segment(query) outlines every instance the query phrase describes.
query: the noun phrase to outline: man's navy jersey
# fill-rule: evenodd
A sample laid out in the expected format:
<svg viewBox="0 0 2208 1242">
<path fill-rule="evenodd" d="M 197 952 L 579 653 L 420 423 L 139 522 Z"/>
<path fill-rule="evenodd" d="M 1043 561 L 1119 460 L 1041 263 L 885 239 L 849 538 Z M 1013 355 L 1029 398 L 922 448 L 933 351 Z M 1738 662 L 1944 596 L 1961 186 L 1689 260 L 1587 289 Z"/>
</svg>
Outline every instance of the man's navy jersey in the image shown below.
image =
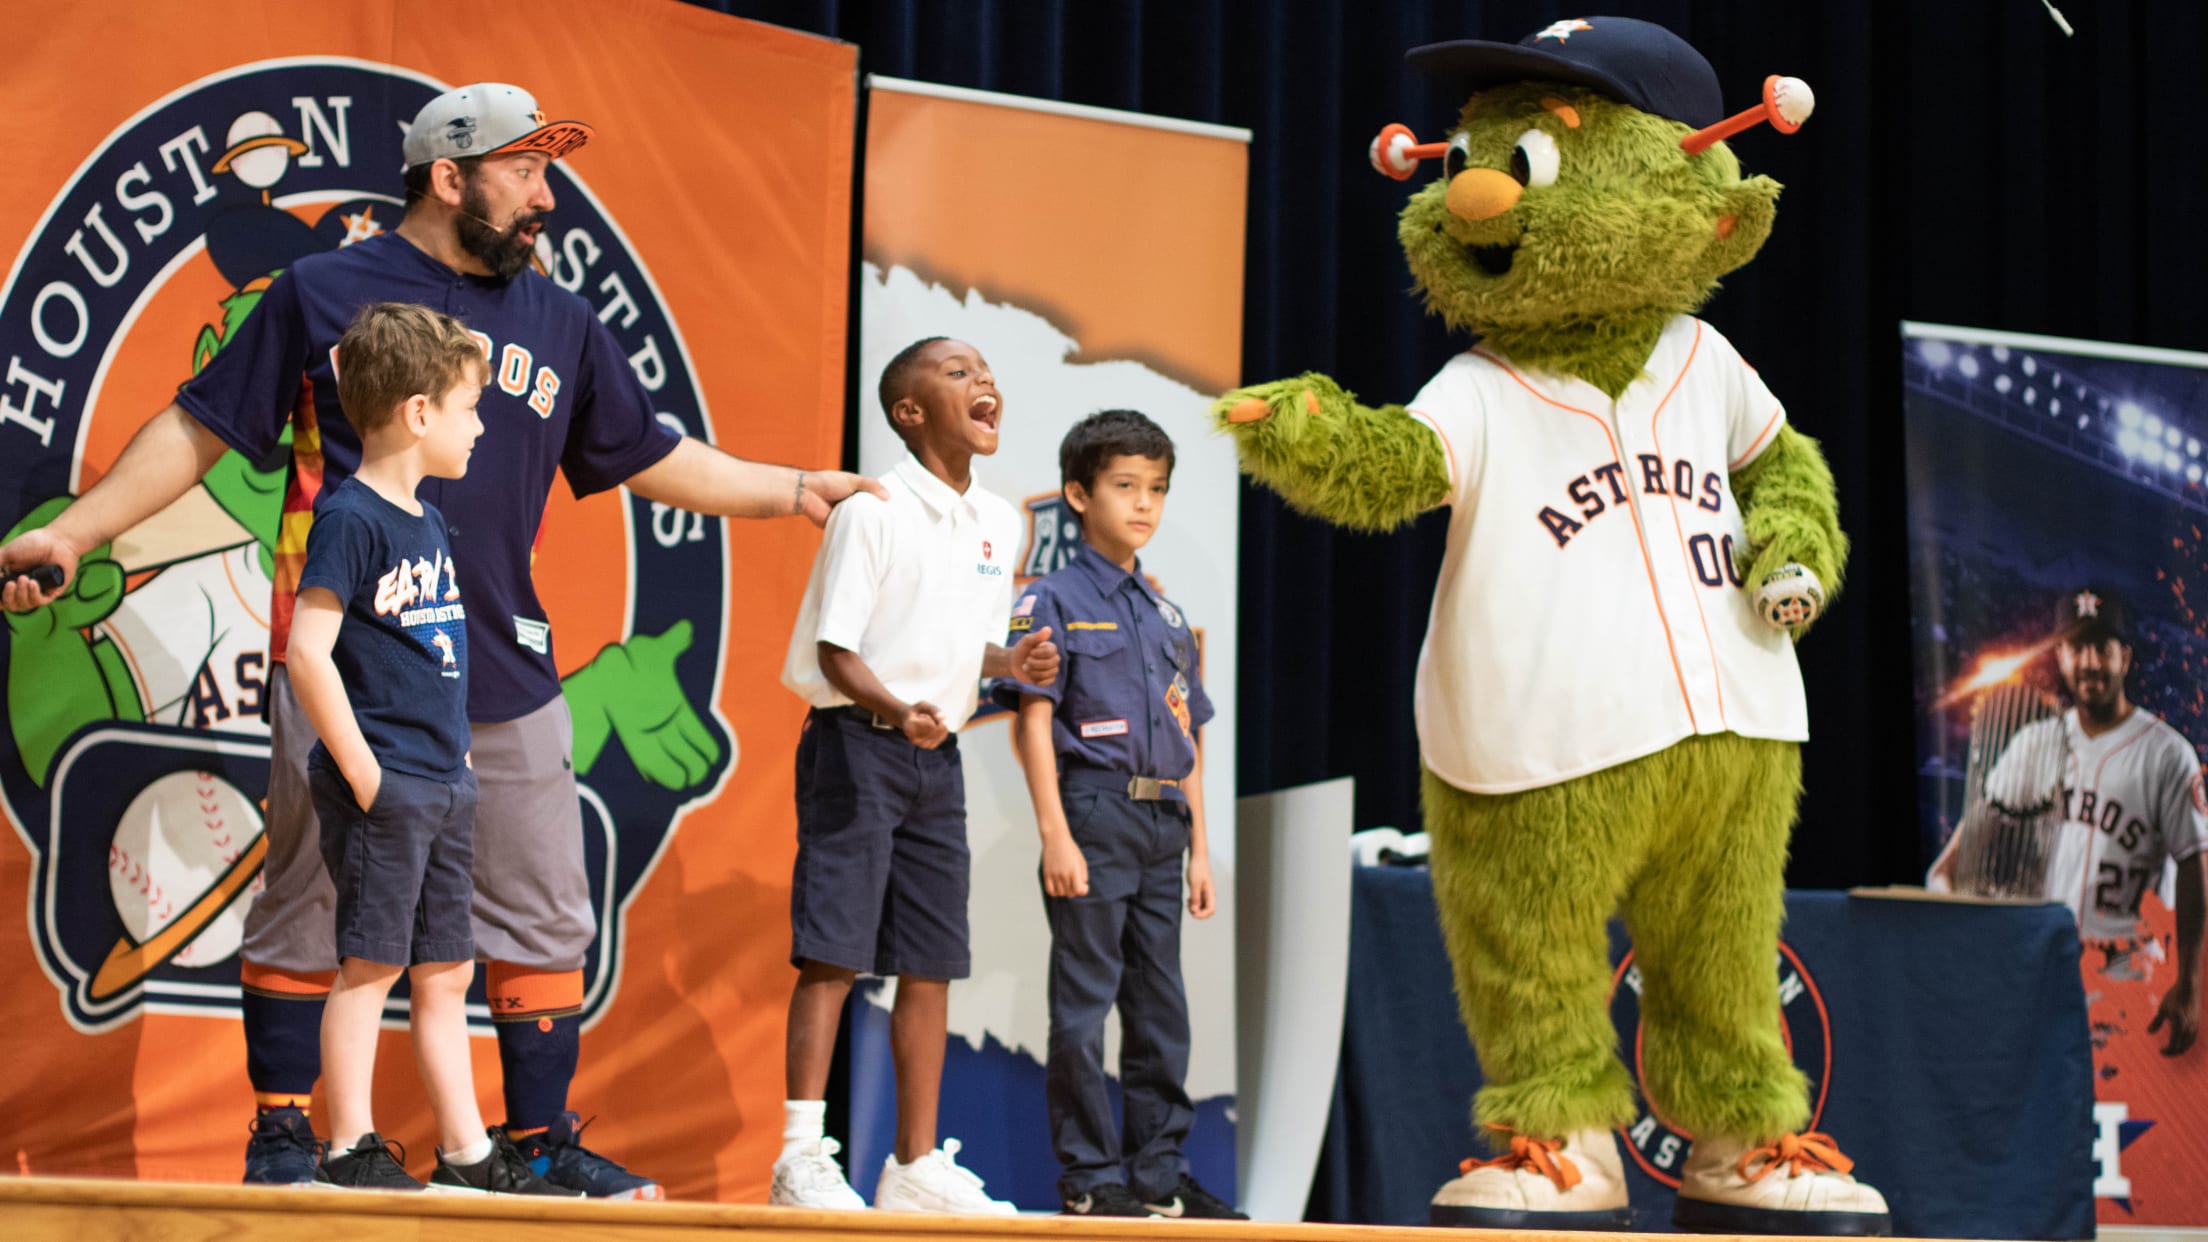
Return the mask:
<svg viewBox="0 0 2208 1242">
<path fill-rule="evenodd" d="M 1058 678 L 1049 686 L 1036 686 L 1008 679 L 996 682 L 995 697 L 1016 710 L 1021 694 L 1035 694 L 1053 701 L 1053 748 L 1064 764 L 1170 779 L 1186 778 L 1195 768 L 1195 733 L 1215 712 L 1202 685 L 1195 637 L 1183 613 L 1150 587 L 1137 560 L 1133 574 L 1121 569 L 1084 542 L 1066 566 L 1030 584 L 1015 606 L 1006 645 L 1047 627 L 1064 654 Z"/>
<path fill-rule="evenodd" d="M 426 502 L 420 515 L 410 514 L 354 478 L 332 487 L 320 504 L 298 588 L 321 587 L 336 596 L 345 611 L 331 654 L 365 741 L 381 767 L 442 781 L 459 779 L 469 746 L 466 608 L 442 515 Z M 310 754 L 310 765 L 335 767 L 320 741 Z"/>
<path fill-rule="evenodd" d="M 200 373 L 178 392 L 181 407 L 255 463 L 273 458 L 287 419 L 293 423 L 293 456 L 277 550 L 271 638 L 273 659 L 281 661 L 316 500 L 359 466 L 360 447 L 338 404 L 334 370 L 335 345 L 361 305 L 376 301 L 414 302 L 458 317 L 485 346 L 492 372 L 478 407 L 485 429 L 464 479 L 423 479 L 419 496 L 443 512 L 460 557 L 460 584 L 469 602 L 468 640 L 475 658 L 468 698 L 471 719 L 487 723 L 518 718 L 560 693 L 546 620 L 531 579 L 532 551 L 556 469 L 563 471 L 578 498 L 614 487 L 672 452 L 680 437 L 655 419 L 651 400 L 613 338 L 583 300 L 530 271 L 508 281 L 457 273 L 395 233 L 388 232 L 332 252 L 304 257 L 274 280 L 253 312 Z"/>
</svg>

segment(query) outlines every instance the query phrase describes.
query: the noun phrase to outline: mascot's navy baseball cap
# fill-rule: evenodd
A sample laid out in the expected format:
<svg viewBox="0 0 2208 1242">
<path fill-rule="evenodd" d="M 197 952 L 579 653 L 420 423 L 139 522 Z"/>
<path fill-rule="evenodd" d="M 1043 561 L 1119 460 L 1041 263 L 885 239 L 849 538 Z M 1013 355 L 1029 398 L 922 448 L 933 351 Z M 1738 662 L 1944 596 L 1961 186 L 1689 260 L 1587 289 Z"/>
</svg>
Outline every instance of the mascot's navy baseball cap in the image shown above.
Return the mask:
<svg viewBox="0 0 2208 1242">
<path fill-rule="evenodd" d="M 511 151 L 536 150 L 555 160 L 586 143 L 594 132 L 589 125 L 575 120 L 548 121 L 529 91 L 504 83 L 479 83 L 446 91 L 423 106 L 408 129 L 401 150 L 408 170 L 441 158 L 458 160 Z"/>
<path fill-rule="evenodd" d="M 2058 640 L 2092 642 L 2110 638 L 2129 645 L 2132 641 L 2129 611 L 2120 595 L 2104 585 L 2090 584 L 2064 594 L 2058 603 L 2056 619 Z"/>
<path fill-rule="evenodd" d="M 1587 87 L 1650 114 L 1685 123 L 1698 131 L 1723 119 L 1721 86 L 1709 62 L 1681 37 L 1653 23 L 1623 17 L 1597 16 L 1559 20 L 1514 44 L 1462 39 L 1416 47 L 1406 54 L 1407 65 L 1463 98 L 1489 87 L 1517 81 L 1552 81 Z"/>
</svg>

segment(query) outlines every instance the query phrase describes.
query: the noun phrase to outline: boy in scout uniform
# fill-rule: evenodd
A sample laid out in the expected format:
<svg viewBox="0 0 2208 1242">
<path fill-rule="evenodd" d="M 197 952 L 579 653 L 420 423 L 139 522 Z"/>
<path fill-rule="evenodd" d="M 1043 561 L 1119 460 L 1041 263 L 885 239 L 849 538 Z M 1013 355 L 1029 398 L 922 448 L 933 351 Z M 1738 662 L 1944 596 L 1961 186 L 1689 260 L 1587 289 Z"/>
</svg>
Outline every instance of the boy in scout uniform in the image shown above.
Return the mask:
<svg viewBox="0 0 2208 1242">
<path fill-rule="evenodd" d="M 1181 1146 L 1196 1116 L 1185 1088 L 1191 1030 L 1180 968 L 1181 866 L 1187 857 L 1189 914 L 1207 919 L 1216 907 L 1202 808 L 1200 728 L 1214 713 L 1201 682 L 1196 641 L 1187 619 L 1146 580 L 1137 557 L 1161 520 L 1175 454 L 1172 442 L 1156 424 L 1133 410 L 1094 413 L 1069 431 L 1060 449 L 1063 495 L 1082 521 L 1084 540 L 1067 566 L 1033 583 L 1014 608 L 1008 642 L 1048 629 L 1065 653 L 1059 677 L 1050 686 L 1001 681 L 995 693 L 1018 713 L 1013 740 L 1026 773 L 1042 843 L 1041 873 L 1052 940 L 1049 981 L 1048 1117 L 1068 1215 L 1244 1218 L 1193 1179 Z M 1105 1017 L 1116 1001 L 1120 1009 L 1125 1130 L 1115 1130 L 1102 1057 Z"/>
</svg>

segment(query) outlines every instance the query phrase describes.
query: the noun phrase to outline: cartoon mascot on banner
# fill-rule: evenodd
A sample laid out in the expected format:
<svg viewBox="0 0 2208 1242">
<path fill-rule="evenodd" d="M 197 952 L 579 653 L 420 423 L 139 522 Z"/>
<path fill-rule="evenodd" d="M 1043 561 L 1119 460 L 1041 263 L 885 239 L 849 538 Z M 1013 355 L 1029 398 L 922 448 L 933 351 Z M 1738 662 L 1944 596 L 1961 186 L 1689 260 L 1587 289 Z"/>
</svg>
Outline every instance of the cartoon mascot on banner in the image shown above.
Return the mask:
<svg viewBox="0 0 2208 1242">
<path fill-rule="evenodd" d="M 1453 514 L 1415 689 L 1434 886 L 1463 1016 L 1485 1073 L 1473 1112 L 1500 1158 L 1472 1161 L 1433 1198 L 1434 1223 L 1505 1228 L 1626 1229 L 1632 1220 L 1615 1128 L 1636 1116 L 1634 1080 L 1619 1059 L 1608 1006 L 1607 918 L 1621 911 L 1643 976 L 1641 1063 L 1652 1108 L 1693 1139 L 1673 1217 L 1679 1228 L 1727 1233 L 1880 1234 L 1890 1227 L 1886 1205 L 1827 1136 L 1811 1133 L 1809 1091 L 1784 1042 L 1775 969 L 1788 838 L 1796 813 L 1807 708 L 1792 645 L 1838 586 L 1846 549 L 1827 463 L 1730 343 L 1692 314 L 1770 235 L 1779 185 L 1743 174 L 1722 138 L 1763 120 L 1792 133 L 1812 102 L 1799 80 L 1770 78 L 1761 107 L 1722 121 L 1720 87 L 1706 59 L 1666 29 L 1623 18 L 1560 20 L 1516 45 L 1464 40 L 1414 49 L 1407 61 L 1466 101 L 1449 141 L 1423 147 L 1400 125 L 1374 140 L 1373 163 L 1399 179 L 1438 156 L 1443 175 L 1413 195 L 1398 221 L 1402 250 L 1429 308 L 1481 342 L 1448 362 L 1409 406 L 1367 406 L 1318 373 L 1232 391 L 1215 405 L 1247 471 L 1303 512 L 1358 530 L 1386 531 L 1444 504 Z"/>
</svg>

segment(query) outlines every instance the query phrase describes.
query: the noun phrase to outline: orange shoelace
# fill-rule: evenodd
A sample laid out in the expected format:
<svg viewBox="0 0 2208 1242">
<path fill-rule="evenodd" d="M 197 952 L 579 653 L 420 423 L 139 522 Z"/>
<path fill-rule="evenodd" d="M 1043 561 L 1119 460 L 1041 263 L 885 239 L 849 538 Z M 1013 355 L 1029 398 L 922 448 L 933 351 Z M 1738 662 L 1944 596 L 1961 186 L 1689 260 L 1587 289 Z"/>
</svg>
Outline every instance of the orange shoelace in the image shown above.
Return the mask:
<svg viewBox="0 0 2208 1242">
<path fill-rule="evenodd" d="M 1569 1191 L 1582 1180 L 1580 1172 L 1570 1159 L 1559 1154 L 1563 1141 L 1535 1138 L 1513 1132 L 1507 1127 L 1491 1125 L 1485 1128 L 1511 1135 L 1510 1151 L 1500 1156 L 1486 1160 L 1468 1158 L 1460 1162 L 1460 1173 L 1469 1174 L 1476 1168 L 1497 1167 L 1511 1172 L 1529 1166 L 1546 1177 L 1561 1191 Z"/>
<path fill-rule="evenodd" d="M 1746 1182 L 1756 1182 L 1781 1165 L 1788 1166 L 1788 1177 L 1821 1172 L 1849 1173 L 1854 1162 L 1839 1151 L 1835 1141 L 1823 1133 L 1806 1132 L 1801 1134 L 1783 1134 L 1771 1143 L 1749 1149 L 1738 1161 L 1737 1170 Z"/>
</svg>

